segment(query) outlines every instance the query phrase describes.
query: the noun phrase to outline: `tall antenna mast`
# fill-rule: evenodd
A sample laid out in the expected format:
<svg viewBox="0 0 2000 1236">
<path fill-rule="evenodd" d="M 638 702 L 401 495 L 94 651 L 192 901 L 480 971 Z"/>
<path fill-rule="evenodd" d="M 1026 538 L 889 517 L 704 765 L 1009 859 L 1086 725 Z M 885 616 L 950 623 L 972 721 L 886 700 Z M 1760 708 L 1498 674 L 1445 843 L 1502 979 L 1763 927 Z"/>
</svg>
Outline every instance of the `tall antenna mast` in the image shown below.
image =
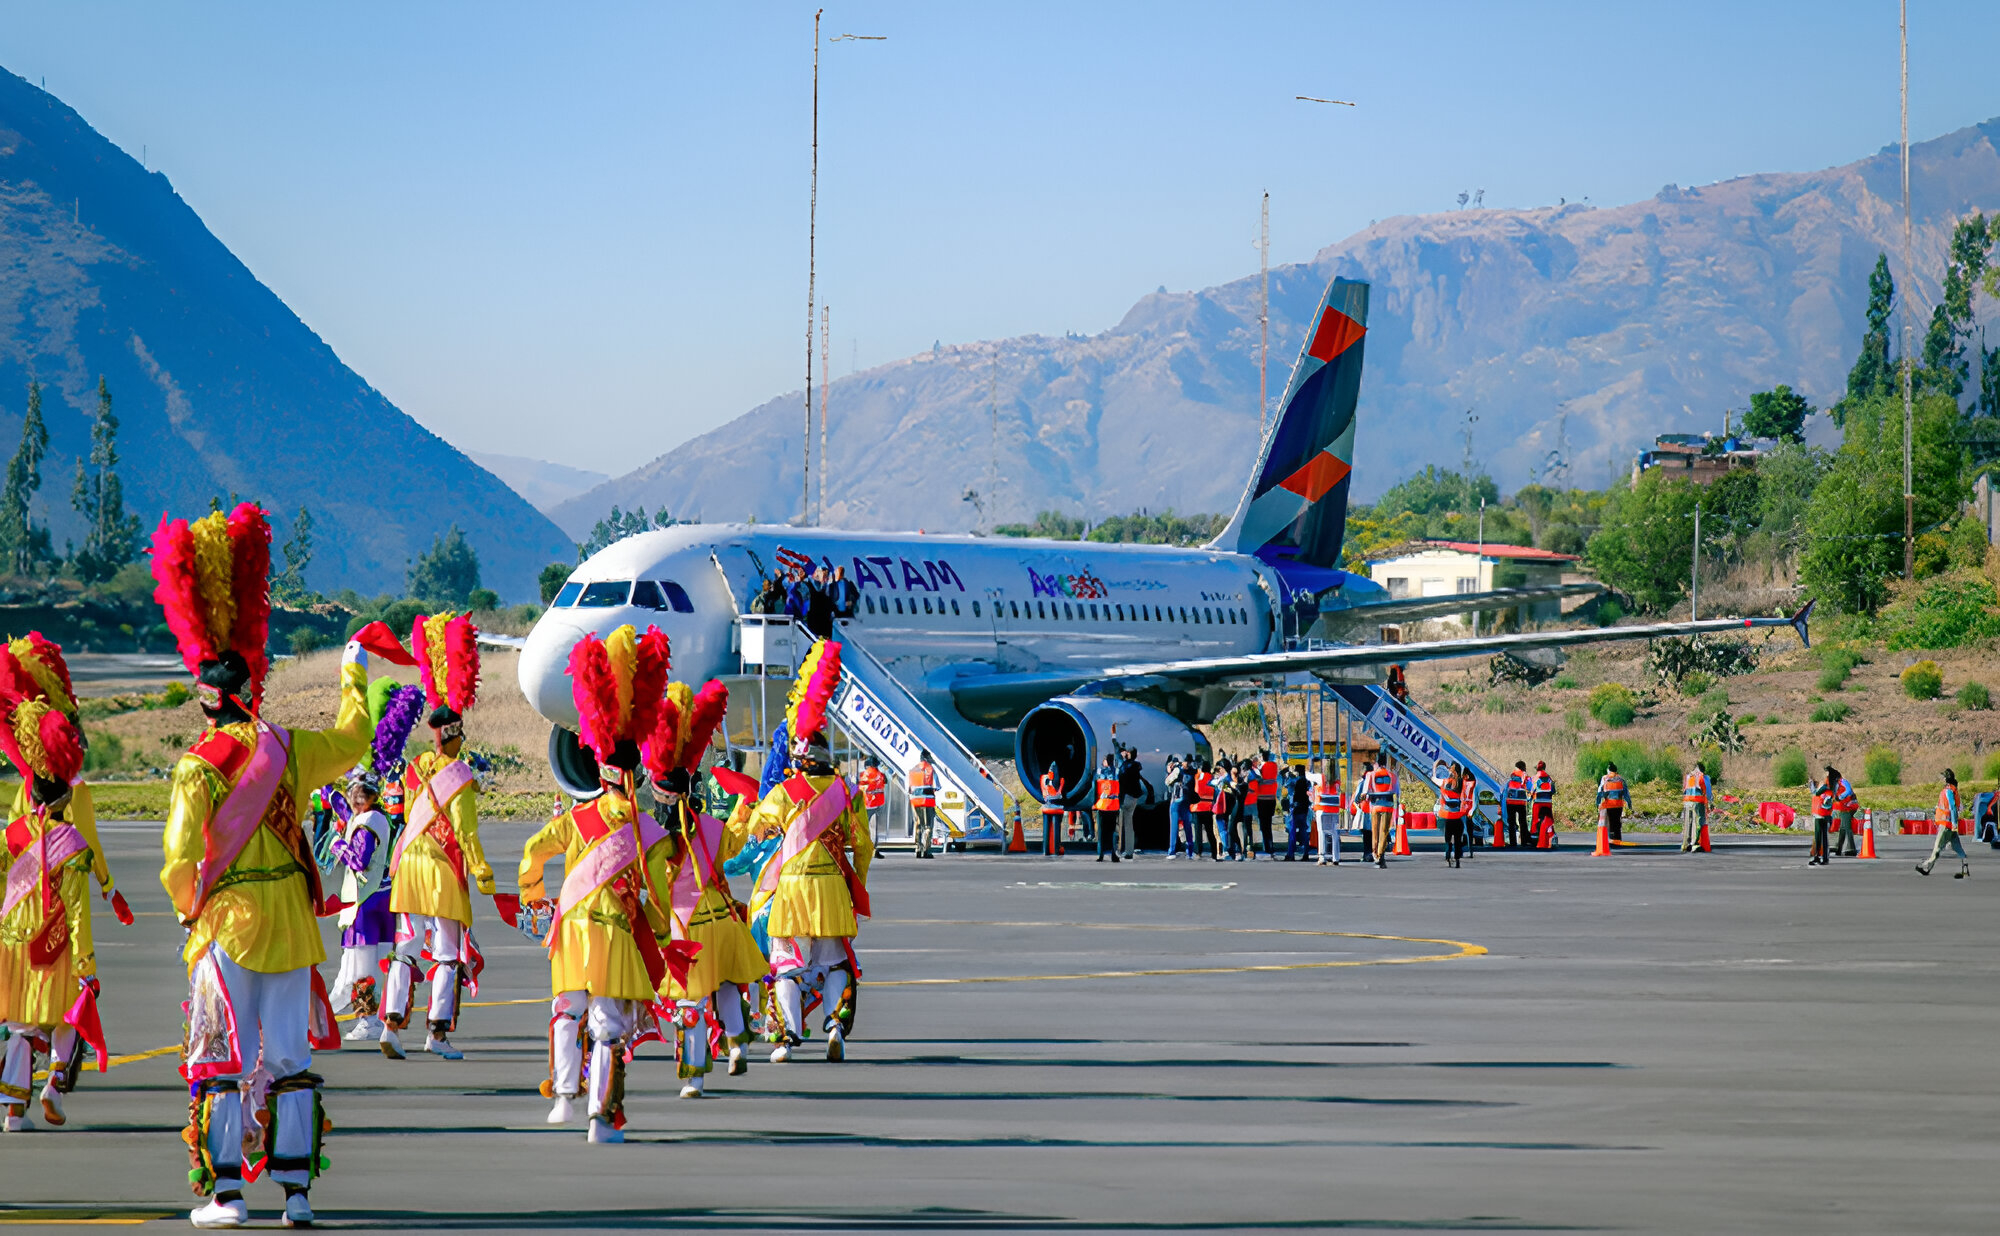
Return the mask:
<svg viewBox="0 0 2000 1236">
<path fill-rule="evenodd" d="M 811 143 L 811 185 L 809 207 L 809 269 L 807 315 L 805 338 L 805 382 L 801 520 L 809 523 L 812 512 L 811 468 L 812 456 L 813 384 L 813 342 L 816 302 L 816 253 L 817 137 L 819 82 L 820 34 L 822 9 L 815 12 L 814 31 Z"/>
<path fill-rule="evenodd" d="M 1909 306 L 1915 287 L 1912 234 L 1908 102 L 1907 1 L 1899 2 L 1899 23 L 1901 54 L 1901 139 L 1905 289 L 1901 299 L 1904 425 L 1903 446 L 1903 486 L 1906 521 L 1904 541 L 1905 556 L 1904 579 L 1913 577 L 1914 509 L 1912 478 L 1912 460 L 1913 384 Z"/>
<path fill-rule="evenodd" d="M 830 306 L 822 305 L 820 321 L 820 435 L 818 501 L 813 522 L 817 527 L 823 520 L 827 482 L 828 452 L 827 401 L 830 384 Z"/>
<path fill-rule="evenodd" d="M 986 501 L 988 510 L 995 509 L 997 501 L 997 465 L 998 443 L 997 398 L 997 364 L 999 349 L 996 345 L 992 358 L 989 376 L 989 385 L 991 420 L 991 438 L 987 497 Z M 992 521 L 990 515 L 986 521 L 990 527 Z M 982 511 L 982 516 L 988 512 Z"/>
<path fill-rule="evenodd" d="M 1269 194 L 1267 190 L 1263 192 L 1260 234 L 1260 275 L 1261 279 L 1260 318 L 1261 347 L 1260 358 L 1260 442 L 1267 431 L 1268 403 L 1269 288 L 1268 271 L 1269 238 L 1268 231 L 1269 207 Z"/>
<path fill-rule="evenodd" d="M 1473 426 L 1479 419 L 1472 408 L 1467 408 L 1464 414 L 1464 426 L 1461 433 L 1464 440 L 1463 461 L 1463 474 L 1469 483 L 1473 473 Z"/>
</svg>

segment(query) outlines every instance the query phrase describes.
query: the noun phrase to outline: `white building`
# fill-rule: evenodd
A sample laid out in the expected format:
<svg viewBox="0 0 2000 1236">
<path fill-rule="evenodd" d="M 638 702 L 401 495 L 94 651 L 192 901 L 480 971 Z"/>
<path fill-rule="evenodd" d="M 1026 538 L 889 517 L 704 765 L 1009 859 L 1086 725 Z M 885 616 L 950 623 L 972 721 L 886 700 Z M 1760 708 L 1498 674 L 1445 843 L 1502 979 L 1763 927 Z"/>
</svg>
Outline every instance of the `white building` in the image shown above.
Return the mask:
<svg viewBox="0 0 2000 1236">
<path fill-rule="evenodd" d="M 1491 590 L 1501 587 L 1521 587 L 1570 582 L 1583 578 L 1572 570 L 1578 556 L 1522 546 L 1441 541 L 1419 541 L 1392 547 L 1381 557 L 1368 559 L 1369 577 L 1395 598 L 1439 597 Z M 1526 618 L 1536 621 L 1560 618 L 1564 603 L 1558 597 L 1527 606 Z M 1469 616 L 1460 616 L 1456 621 L 1469 622 Z"/>
</svg>

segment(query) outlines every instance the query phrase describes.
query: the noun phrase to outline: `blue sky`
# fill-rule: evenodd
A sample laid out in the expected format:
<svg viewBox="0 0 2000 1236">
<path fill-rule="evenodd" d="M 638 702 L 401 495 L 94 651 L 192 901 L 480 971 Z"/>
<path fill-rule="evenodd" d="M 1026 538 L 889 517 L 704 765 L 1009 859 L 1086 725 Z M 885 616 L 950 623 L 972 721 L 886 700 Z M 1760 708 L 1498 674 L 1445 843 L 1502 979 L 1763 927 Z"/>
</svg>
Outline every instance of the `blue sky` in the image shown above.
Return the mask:
<svg viewBox="0 0 2000 1236">
<path fill-rule="evenodd" d="M 420 421 L 457 444 L 619 473 L 802 382 L 812 6 L 537 5 L 0 3 L 0 66 L 46 86 L 110 139 L 165 173 L 214 231 L 357 371 Z M 1253 272 L 1259 193 L 1272 192 L 1272 262 L 1297 261 L 1381 217 L 1449 208 L 1458 191 L 1484 188 L 1487 206 L 1643 199 L 1663 185 L 1847 163 L 1897 138 L 1895 3 L 1598 3 L 829 4 L 822 29 L 889 38 L 821 44 L 820 296 L 833 307 L 834 376 L 955 340 L 1104 329 L 1154 287 L 1200 288 Z M 1991 2 L 1912 4 L 1913 140 L 2000 115 Z M 1294 102 L 1297 93 L 1356 100 L 1356 109 Z"/>
</svg>

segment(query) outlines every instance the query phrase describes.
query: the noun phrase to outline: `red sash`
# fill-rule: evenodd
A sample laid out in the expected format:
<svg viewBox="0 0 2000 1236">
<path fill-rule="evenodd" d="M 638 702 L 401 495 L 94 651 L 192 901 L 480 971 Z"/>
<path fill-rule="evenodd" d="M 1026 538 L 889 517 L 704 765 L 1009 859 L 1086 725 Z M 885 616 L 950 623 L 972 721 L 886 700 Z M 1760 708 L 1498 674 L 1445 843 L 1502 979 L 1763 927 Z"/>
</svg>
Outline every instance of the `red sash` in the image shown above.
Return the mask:
<svg viewBox="0 0 2000 1236">
<path fill-rule="evenodd" d="M 204 855 L 197 869 L 197 888 L 187 919 L 189 923 L 198 918 L 215 886 L 244 849 L 278 797 L 289 756 L 289 735 L 285 730 L 259 721 L 254 749 L 222 730 L 213 731 L 188 753 L 210 766 L 233 785 L 221 803 L 214 806 L 204 829 Z M 318 903 L 317 866 L 307 854 L 303 859 L 314 904 Z"/>
</svg>

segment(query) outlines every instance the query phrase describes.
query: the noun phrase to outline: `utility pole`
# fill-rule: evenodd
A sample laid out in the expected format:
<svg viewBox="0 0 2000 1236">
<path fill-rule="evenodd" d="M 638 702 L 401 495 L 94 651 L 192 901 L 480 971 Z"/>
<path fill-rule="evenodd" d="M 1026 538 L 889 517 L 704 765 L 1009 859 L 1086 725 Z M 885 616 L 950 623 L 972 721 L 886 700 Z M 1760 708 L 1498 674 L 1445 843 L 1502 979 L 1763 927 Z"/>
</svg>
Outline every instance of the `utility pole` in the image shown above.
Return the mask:
<svg viewBox="0 0 2000 1236">
<path fill-rule="evenodd" d="M 809 523 L 812 510 L 811 470 L 812 448 L 813 340 L 816 305 L 816 252 L 817 144 L 821 8 L 815 12 L 813 41 L 814 45 L 811 136 L 811 172 L 809 210 L 809 269 L 805 353 L 806 382 L 805 386 L 801 521 Z"/>
<path fill-rule="evenodd" d="M 1690 621 L 1698 621 L 1698 598 L 1700 539 L 1700 507 L 1698 502 L 1694 510 L 1694 541 L 1691 572 L 1691 604 Z"/>
<path fill-rule="evenodd" d="M 827 444 L 828 440 L 827 413 L 828 389 L 830 385 L 830 306 L 822 305 L 820 323 L 820 437 L 818 499 L 813 522 L 818 527 L 823 520 L 827 478 Z"/>
<path fill-rule="evenodd" d="M 1260 443 L 1267 432 L 1268 402 L 1269 285 L 1268 270 L 1269 238 L 1268 234 L 1269 194 L 1267 189 L 1263 194 L 1260 234 L 1260 276 L 1261 280 L 1260 317 L 1261 348 L 1260 353 Z"/>
<path fill-rule="evenodd" d="M 1479 552 L 1475 564 L 1475 591 L 1484 591 L 1484 534 L 1483 529 L 1486 501 L 1483 495 L 1480 500 L 1478 535 Z M 1478 637 L 1480 613 L 1475 609 L 1472 616 L 1472 634 L 1474 638 Z M 1468 427 L 1468 441 L 1470 431 Z"/>
<path fill-rule="evenodd" d="M 1908 104 L 1907 1 L 1899 0 L 1899 21 L 1901 60 L 1901 138 L 1905 287 L 1900 308 L 1902 324 L 1904 430 L 1903 451 L 1903 484 L 1906 521 L 1904 541 L 1904 579 L 1913 578 L 1914 508 L 1912 477 L 1913 369 L 1909 307 L 1915 279 L 1912 236 Z"/>
<path fill-rule="evenodd" d="M 988 511 L 997 509 L 997 463 L 998 441 L 997 400 L 997 372 L 998 348 L 996 344 L 991 360 L 989 375 L 989 385 L 991 428 L 988 483 L 986 502 Z M 992 517 L 982 510 L 982 515 L 987 515 L 986 523 L 991 527 Z"/>
</svg>

